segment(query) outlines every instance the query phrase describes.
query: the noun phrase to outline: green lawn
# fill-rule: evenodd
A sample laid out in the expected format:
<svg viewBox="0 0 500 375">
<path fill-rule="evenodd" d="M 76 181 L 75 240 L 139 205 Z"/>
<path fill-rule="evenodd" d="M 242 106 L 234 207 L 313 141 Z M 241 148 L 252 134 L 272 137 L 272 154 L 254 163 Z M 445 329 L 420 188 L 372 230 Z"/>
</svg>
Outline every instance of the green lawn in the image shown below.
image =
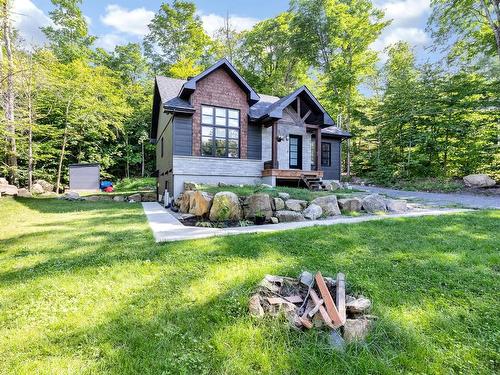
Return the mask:
<svg viewBox="0 0 500 375">
<path fill-rule="evenodd" d="M 446 374 L 491 374 L 499 371 L 500 293 L 500 211 L 492 211 L 312 228 L 271 234 L 247 235 L 163 244 L 154 243 L 140 205 L 109 202 L 70 202 L 51 199 L 1 199 L 0 204 L 0 374 L 241 374 L 375 374 L 379 373 Z M 247 301 L 252 289 L 266 273 L 295 276 L 303 269 L 320 270 L 327 276 L 343 270 L 350 287 L 372 299 L 375 313 L 380 319 L 365 345 L 350 345 L 344 355 L 328 349 L 324 335 L 316 331 L 300 333 L 290 329 L 283 319 L 251 319 L 247 312 Z"/>
</svg>

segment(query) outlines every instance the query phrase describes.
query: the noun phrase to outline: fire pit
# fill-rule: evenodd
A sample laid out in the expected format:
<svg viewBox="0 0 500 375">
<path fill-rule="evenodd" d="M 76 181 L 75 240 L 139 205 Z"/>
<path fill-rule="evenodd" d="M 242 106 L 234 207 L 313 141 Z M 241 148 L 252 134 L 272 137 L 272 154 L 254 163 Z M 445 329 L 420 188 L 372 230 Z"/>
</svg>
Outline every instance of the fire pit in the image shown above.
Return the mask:
<svg viewBox="0 0 500 375">
<path fill-rule="evenodd" d="M 371 301 L 363 296 L 346 294 L 346 282 L 344 273 L 338 273 L 335 278 L 325 277 L 318 271 L 315 276 L 309 272 L 305 271 L 297 278 L 281 276 L 266 275 L 259 285 L 256 293 L 250 298 L 249 307 L 251 315 L 259 317 L 268 316 L 277 316 L 284 313 L 292 327 L 300 330 L 317 329 L 327 329 L 330 333 L 330 344 L 337 349 L 343 349 L 345 343 L 364 340 L 377 317 L 368 314 L 371 306 Z"/>
</svg>

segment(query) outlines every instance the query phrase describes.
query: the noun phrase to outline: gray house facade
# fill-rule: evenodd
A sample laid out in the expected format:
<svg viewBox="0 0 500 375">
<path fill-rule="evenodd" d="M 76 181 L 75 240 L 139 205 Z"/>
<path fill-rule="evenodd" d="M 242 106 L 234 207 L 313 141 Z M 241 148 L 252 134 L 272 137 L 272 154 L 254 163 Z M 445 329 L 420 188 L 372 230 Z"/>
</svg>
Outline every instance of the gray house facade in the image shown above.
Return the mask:
<svg viewBox="0 0 500 375">
<path fill-rule="evenodd" d="M 271 185 L 307 183 L 308 179 L 340 180 L 341 166 L 341 142 L 351 135 L 339 129 L 331 117 L 305 86 L 282 98 L 256 93 L 225 58 L 190 80 L 182 80 L 159 76 L 155 80 L 151 134 L 151 140 L 156 146 L 156 173 L 158 180 L 158 193 L 163 194 L 166 190 L 175 197 L 182 192 L 185 181 L 209 184 L 255 184 L 266 183 Z"/>
</svg>

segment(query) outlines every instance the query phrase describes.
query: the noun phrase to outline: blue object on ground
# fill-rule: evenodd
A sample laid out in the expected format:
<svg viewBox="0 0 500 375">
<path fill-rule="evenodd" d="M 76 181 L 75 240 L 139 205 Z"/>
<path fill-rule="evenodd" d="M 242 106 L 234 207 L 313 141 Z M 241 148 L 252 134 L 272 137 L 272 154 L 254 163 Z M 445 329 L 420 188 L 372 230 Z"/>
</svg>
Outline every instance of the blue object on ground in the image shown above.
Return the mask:
<svg viewBox="0 0 500 375">
<path fill-rule="evenodd" d="M 102 190 L 108 187 L 112 187 L 113 185 L 114 184 L 110 181 L 101 181 L 100 185 L 100 189 Z"/>
</svg>

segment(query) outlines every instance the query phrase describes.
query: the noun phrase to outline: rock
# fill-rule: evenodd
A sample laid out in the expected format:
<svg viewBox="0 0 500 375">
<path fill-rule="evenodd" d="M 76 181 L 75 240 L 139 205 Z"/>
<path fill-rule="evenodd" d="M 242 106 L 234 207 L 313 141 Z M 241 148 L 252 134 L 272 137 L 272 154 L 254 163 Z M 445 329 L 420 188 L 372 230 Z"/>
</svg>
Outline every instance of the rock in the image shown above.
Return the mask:
<svg viewBox="0 0 500 375">
<path fill-rule="evenodd" d="M 240 205 L 239 200 L 237 195 L 231 192 L 219 192 L 214 196 L 212 205 L 209 217 L 211 221 L 242 220 L 242 210 Z"/>
<path fill-rule="evenodd" d="M 157 202 L 157 196 L 156 192 L 146 192 L 141 194 L 141 198 L 142 202 Z"/>
<path fill-rule="evenodd" d="M 180 205 L 182 201 L 183 197 L 183 193 L 180 193 L 174 200 L 173 204 L 175 205 L 173 206 L 180 207 Z"/>
<path fill-rule="evenodd" d="M 280 198 L 285 201 L 289 199 L 290 198 L 290 194 L 283 192 L 279 192 L 278 194 L 279 198 Z"/>
<path fill-rule="evenodd" d="M 20 188 L 19 190 L 18 188 L 18 192 L 17 196 L 19 197 L 23 197 L 28 198 L 32 197 L 32 194 L 27 190 L 29 189 L 24 188 Z"/>
<path fill-rule="evenodd" d="M 12 185 L 0 185 L 0 193 L 1 195 L 14 196 L 18 195 L 18 189 L 16 186 Z"/>
<path fill-rule="evenodd" d="M 117 202 L 124 202 L 126 199 L 126 197 L 122 195 L 117 195 L 113 197 L 113 200 Z"/>
<path fill-rule="evenodd" d="M 324 217 L 325 216 L 329 216 L 340 215 L 341 213 L 338 204 L 337 199 L 335 195 L 327 195 L 329 196 L 319 197 L 313 200 L 311 203 L 319 206 L 322 208 Z"/>
<path fill-rule="evenodd" d="M 36 182 L 34 183 L 37 184 L 41 185 L 44 191 L 46 192 L 50 192 L 54 191 L 54 185 L 42 179 L 34 181 Z"/>
<path fill-rule="evenodd" d="M 350 198 L 342 199 L 338 200 L 338 202 L 340 209 L 347 211 L 361 211 L 362 207 L 362 201 L 360 198 L 354 197 L 355 198 Z"/>
<path fill-rule="evenodd" d="M 128 195 L 128 199 L 129 201 L 133 200 L 135 202 L 141 202 L 141 194 L 139 193 L 135 193 L 137 194 L 133 194 L 129 196 Z"/>
<path fill-rule="evenodd" d="M 369 212 L 386 211 L 386 200 L 381 196 L 377 194 L 372 194 L 367 196 L 362 199 L 362 206 L 365 211 Z"/>
<path fill-rule="evenodd" d="M 313 274 L 307 271 L 303 271 L 299 276 L 299 282 L 307 286 L 308 286 L 312 285 L 314 278 Z"/>
<path fill-rule="evenodd" d="M 76 192 L 71 191 L 67 191 L 63 196 L 64 199 L 69 200 L 78 200 L 80 199 L 80 195 Z"/>
<path fill-rule="evenodd" d="M 358 297 L 360 298 L 346 300 L 346 311 L 351 313 L 354 314 L 361 314 L 367 312 L 371 306 L 371 302 L 369 299 L 365 298 L 362 296 Z"/>
<path fill-rule="evenodd" d="M 223 182 L 219 182 L 217 185 L 220 187 L 224 187 L 229 186 L 227 184 Z"/>
<path fill-rule="evenodd" d="M 107 195 L 98 195 L 97 197 L 99 201 L 111 201 L 113 200 L 113 196 Z"/>
<path fill-rule="evenodd" d="M 334 191 L 342 188 L 342 186 L 339 182 L 335 181 L 332 181 L 324 183 L 324 189 L 330 191 Z"/>
<path fill-rule="evenodd" d="M 271 218 L 270 220 L 272 224 L 278 224 L 279 222 L 279 221 L 277 217 L 271 217 Z"/>
<path fill-rule="evenodd" d="M 344 327 L 344 340 L 348 343 L 359 341 L 363 341 L 366 337 L 372 325 L 372 321 L 367 319 L 346 319 Z"/>
<path fill-rule="evenodd" d="M 8 180 L 2 177 L 0 177 L 0 186 L 7 185 L 9 185 L 9 182 L 7 181 Z"/>
<path fill-rule="evenodd" d="M 33 194 L 43 194 L 45 192 L 41 184 L 36 183 L 32 185 L 32 189 L 31 190 Z"/>
<path fill-rule="evenodd" d="M 184 191 L 192 191 L 197 190 L 198 186 L 196 183 L 192 182 L 184 182 Z"/>
<path fill-rule="evenodd" d="M 485 174 L 473 174 L 464 177 L 463 180 L 466 186 L 471 187 L 478 188 L 491 187 L 496 185 L 496 181 L 492 179 L 492 178 Z"/>
<path fill-rule="evenodd" d="M 264 311 L 262 306 L 260 302 L 260 297 L 258 294 L 254 294 L 250 299 L 249 304 L 249 309 L 250 315 L 254 316 L 255 317 L 263 317 L 264 315 Z"/>
<path fill-rule="evenodd" d="M 193 191 L 185 191 L 182 195 L 179 206 L 179 212 L 184 213 L 189 213 L 191 197 L 195 192 Z"/>
<path fill-rule="evenodd" d="M 295 211 L 299 212 L 306 208 L 307 204 L 307 202 L 303 200 L 289 199 L 285 201 L 285 207 L 289 210 Z"/>
<path fill-rule="evenodd" d="M 294 211 L 290 211 L 284 210 L 286 211 L 277 211 L 275 215 L 279 221 L 281 223 L 288 222 L 292 222 L 305 221 L 304 217 L 301 213 Z"/>
<path fill-rule="evenodd" d="M 205 192 L 195 191 L 194 193 L 189 195 L 190 196 L 189 207 L 189 213 L 196 216 L 200 217 L 205 215 L 209 213 L 212 203 L 212 196 Z"/>
<path fill-rule="evenodd" d="M 100 197 L 98 196 L 87 196 L 82 198 L 86 201 L 99 201 L 100 199 Z"/>
<path fill-rule="evenodd" d="M 312 203 L 303 211 L 303 215 L 306 219 L 313 220 L 320 218 L 323 212 L 322 208 L 319 205 Z"/>
<path fill-rule="evenodd" d="M 386 207 L 388 211 L 395 212 L 402 212 L 407 211 L 408 207 L 407 206 L 407 201 L 405 200 L 395 200 L 390 199 L 386 200 Z"/>
<path fill-rule="evenodd" d="M 273 189 L 273 186 L 268 184 L 263 183 L 259 185 L 261 188 L 266 189 Z"/>
<path fill-rule="evenodd" d="M 257 216 L 265 216 L 266 220 L 270 219 L 273 213 L 271 205 L 271 199 L 269 195 L 264 193 L 258 193 L 249 196 L 245 199 L 244 203 L 244 207 L 245 219 L 253 219 Z"/>
<path fill-rule="evenodd" d="M 283 199 L 281 198 L 273 198 L 273 202 L 274 208 L 275 211 L 284 210 L 285 207 L 285 203 Z"/>
</svg>

